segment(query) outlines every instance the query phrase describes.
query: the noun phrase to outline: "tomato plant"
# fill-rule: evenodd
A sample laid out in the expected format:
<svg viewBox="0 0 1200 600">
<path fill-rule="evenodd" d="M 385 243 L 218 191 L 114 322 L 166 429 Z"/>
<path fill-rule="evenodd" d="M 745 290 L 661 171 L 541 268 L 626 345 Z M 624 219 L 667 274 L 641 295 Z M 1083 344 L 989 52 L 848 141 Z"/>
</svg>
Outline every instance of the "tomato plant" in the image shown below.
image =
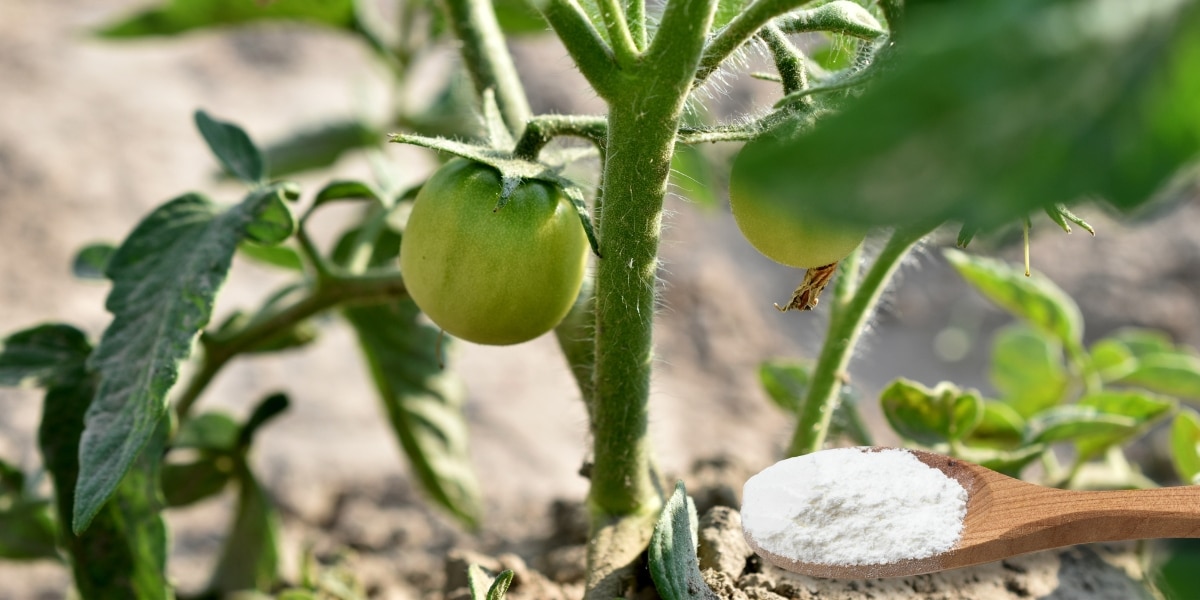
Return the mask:
<svg viewBox="0 0 1200 600">
<path fill-rule="evenodd" d="M 534 180 L 518 185 L 502 208 L 497 207 L 501 194 L 500 174 L 492 167 L 457 158 L 439 169 L 424 185 L 415 200 L 401 241 L 400 264 L 409 293 L 418 306 L 446 332 L 475 343 L 502 345 L 526 341 L 552 330 L 568 312 L 580 291 L 586 265 L 588 244 L 575 212 L 559 187 Z"/>
</svg>

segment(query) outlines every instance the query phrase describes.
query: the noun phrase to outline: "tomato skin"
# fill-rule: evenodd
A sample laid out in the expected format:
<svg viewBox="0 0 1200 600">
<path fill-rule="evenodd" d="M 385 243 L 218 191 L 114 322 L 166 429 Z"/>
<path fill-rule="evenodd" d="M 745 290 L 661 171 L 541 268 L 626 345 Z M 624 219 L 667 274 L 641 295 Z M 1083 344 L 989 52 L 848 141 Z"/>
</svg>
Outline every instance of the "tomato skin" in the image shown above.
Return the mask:
<svg viewBox="0 0 1200 600">
<path fill-rule="evenodd" d="M 543 182 L 527 181 L 520 184 L 502 209 L 495 211 L 501 188 L 500 174 L 492 167 L 460 158 L 446 163 L 425 184 L 416 197 L 401 242 L 400 267 L 411 298 L 440 328 L 459 338 L 481 344 L 506 345 L 528 341 L 552 329 L 564 318 L 577 296 L 586 270 L 588 243 L 577 213 L 560 188 Z"/>
<path fill-rule="evenodd" d="M 730 203 L 734 218 L 743 235 L 760 253 L 784 265 L 806 269 L 827 265 L 841 260 L 862 243 L 866 233 L 865 229 L 829 223 L 816 218 L 790 197 L 771 191 L 756 189 L 752 177 L 744 172 L 745 156 L 773 152 L 777 141 L 773 136 L 767 135 L 748 142 L 734 159 L 730 179 Z"/>
</svg>

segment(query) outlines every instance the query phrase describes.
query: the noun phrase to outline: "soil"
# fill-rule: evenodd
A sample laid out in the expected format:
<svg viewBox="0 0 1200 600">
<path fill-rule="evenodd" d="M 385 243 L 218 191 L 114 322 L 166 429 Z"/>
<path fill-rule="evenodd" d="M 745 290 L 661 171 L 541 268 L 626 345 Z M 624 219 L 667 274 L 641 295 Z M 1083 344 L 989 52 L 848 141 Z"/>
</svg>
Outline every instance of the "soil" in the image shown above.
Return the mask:
<svg viewBox="0 0 1200 600">
<path fill-rule="evenodd" d="M 119 240 L 153 207 L 186 190 L 203 190 L 222 202 L 237 200 L 238 187 L 212 178 L 217 167 L 190 124 L 195 108 L 238 122 L 262 142 L 348 114 L 378 114 L 388 97 L 383 70 L 358 43 L 335 32 L 277 25 L 194 34 L 177 39 L 114 43 L 89 38 L 85 32 L 145 4 L 139 0 L 31 2 L 0 1 L 0 333 L 46 321 L 69 321 L 97 337 L 110 320 L 102 308 L 107 286 L 72 280 L 68 268 L 75 250 L 89 242 Z M 487 493 L 486 527 L 466 535 L 420 499 L 385 422 L 348 329 L 330 321 L 317 345 L 279 357 L 241 359 L 219 376 L 200 406 L 245 415 L 254 401 L 277 389 L 290 391 L 294 408 L 256 437 L 254 465 L 282 510 L 285 575 L 297 578 L 306 547 L 330 577 L 352 573 L 372 598 L 459 598 L 465 563 L 516 570 L 512 598 L 579 598 L 581 591 L 586 480 L 577 474 L 587 457 L 587 418 L 567 369 L 549 337 L 508 349 L 463 345 L 454 365 L 467 382 L 473 463 Z M 1136 598 L 1141 570 L 1128 549 L 1078 548 L 933 576 L 873 582 L 833 582 L 798 578 L 761 565 L 735 539 L 740 481 L 778 458 L 790 433 L 791 421 L 770 405 L 759 387 L 755 369 L 765 358 L 813 356 L 824 326 L 822 313 L 778 315 L 771 304 L 786 299 L 801 275 L 761 257 L 740 238 L 726 208 L 706 209 L 675 195 L 667 200 L 651 429 L 662 471 L 683 474 L 705 517 L 701 542 L 706 581 L 726 598 Z M 1035 264 L 1080 300 L 1091 338 L 1128 323 L 1164 328 L 1184 343 L 1200 344 L 1200 234 L 1190 227 L 1200 208 L 1191 200 L 1165 220 L 1123 226 L 1085 209 L 1101 236 L 1063 235 L 1047 222 L 1036 223 Z M 900 374 L 932 385 L 943 378 L 986 390 L 987 333 L 1008 321 L 959 282 L 931 247 L 906 269 L 849 370 L 881 444 L 894 444 L 870 400 L 884 384 Z M 545 37 L 515 42 L 514 51 L 537 112 L 601 113 L 602 109 L 554 40 Z M 221 544 L 232 497 L 168 514 L 172 533 L 171 575 L 182 592 L 201 589 Z M 40 465 L 34 441 L 41 403 L 33 390 L 0 390 L 0 456 L 34 473 Z M 60 565 L 0 563 L 0 599 L 64 598 L 70 582 Z M 254 265 L 238 263 L 218 303 L 218 315 L 260 302 L 278 276 Z M 708 90 L 720 115 L 738 115 L 774 101 L 771 85 L 731 75 L 721 89 Z M 366 159 L 348 155 L 330 170 L 299 178 L 309 195 L 330 177 L 370 177 Z M 391 146 L 384 151 L 409 182 L 418 179 L 432 163 L 418 150 Z M 937 350 L 938 333 L 952 326 L 968 333 L 968 349 L 953 354 Z M 455 60 L 450 52 L 427 68 L 431 77 L 440 76 Z M 337 214 L 320 234 L 329 237 L 340 223 Z"/>
</svg>

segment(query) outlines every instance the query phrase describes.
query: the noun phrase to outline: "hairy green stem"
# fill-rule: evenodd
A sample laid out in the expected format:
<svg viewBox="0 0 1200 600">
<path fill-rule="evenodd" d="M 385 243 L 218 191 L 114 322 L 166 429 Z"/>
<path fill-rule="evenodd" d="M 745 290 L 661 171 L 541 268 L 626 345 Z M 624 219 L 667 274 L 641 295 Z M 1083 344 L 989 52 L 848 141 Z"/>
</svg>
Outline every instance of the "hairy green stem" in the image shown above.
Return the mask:
<svg viewBox="0 0 1200 600">
<path fill-rule="evenodd" d="M 525 130 L 512 152 L 516 156 L 532 160 L 536 159 L 539 152 L 555 137 L 568 136 L 580 137 L 589 141 L 602 151 L 607 138 L 607 118 L 597 116 L 556 115 L 538 115 L 527 122 Z"/>
<path fill-rule="evenodd" d="M 519 136 L 531 113 L 527 99 L 511 56 L 506 45 L 490 0 L 445 0 L 449 19 L 457 37 L 462 43 L 461 48 L 465 64 L 470 72 L 478 94 L 489 88 L 494 90 L 496 100 L 506 125 L 513 134 Z"/>
<path fill-rule="evenodd" d="M 645 49 L 648 43 L 646 17 L 646 5 L 645 0 L 628 0 L 627 5 L 626 12 L 628 16 L 628 25 L 636 47 L 640 51 Z"/>
<path fill-rule="evenodd" d="M 832 415 L 836 407 L 848 364 L 859 336 L 867 320 L 891 277 L 910 248 L 931 229 L 919 228 L 911 230 L 899 230 L 894 233 L 866 274 L 848 303 L 839 307 L 838 314 L 832 319 L 802 407 L 797 426 L 789 450 L 789 455 L 796 456 L 820 450 L 824 444 Z"/>
<path fill-rule="evenodd" d="M 639 50 L 629 28 L 624 10 L 618 0 L 599 0 L 600 10 L 609 35 L 617 62 L 624 68 L 633 67 L 638 58 Z"/>
<path fill-rule="evenodd" d="M 238 355 L 269 341 L 303 320 L 340 304 L 367 304 L 384 302 L 407 296 L 407 291 L 402 279 L 397 273 L 354 277 L 335 277 L 320 283 L 312 293 L 277 311 L 256 318 L 237 331 L 217 337 L 205 334 L 201 339 L 204 353 L 199 370 L 191 377 L 176 403 L 175 410 L 180 423 L 186 419 L 196 401 L 222 367 Z"/>
<path fill-rule="evenodd" d="M 766 42 L 772 54 L 776 68 L 782 82 L 785 95 L 797 92 L 807 88 L 807 76 L 802 54 L 787 38 L 779 28 L 769 22 L 758 35 Z"/>
<path fill-rule="evenodd" d="M 751 38 L 772 19 L 777 16 L 804 4 L 810 0 L 755 0 L 715 35 L 705 49 L 704 54 L 696 74 L 696 84 L 701 83 L 717 69 L 724 60 Z"/>
</svg>

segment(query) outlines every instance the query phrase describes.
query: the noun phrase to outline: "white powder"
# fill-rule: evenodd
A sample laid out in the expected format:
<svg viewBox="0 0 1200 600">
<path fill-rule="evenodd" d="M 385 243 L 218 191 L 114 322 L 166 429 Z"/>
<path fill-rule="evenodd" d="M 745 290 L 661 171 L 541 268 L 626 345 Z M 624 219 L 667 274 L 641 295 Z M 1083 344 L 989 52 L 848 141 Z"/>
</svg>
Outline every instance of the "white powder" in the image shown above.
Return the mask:
<svg viewBox="0 0 1200 600">
<path fill-rule="evenodd" d="M 961 536 L 966 509 L 967 493 L 958 482 L 917 459 L 912 453 L 897 449 L 870 451 L 864 448 L 840 448 L 782 460 L 749 479 L 744 486 L 742 511 L 743 529 L 762 549 L 779 556 L 813 564 L 848 565 L 882 564 L 927 557 L 953 548 Z"/>
</svg>

